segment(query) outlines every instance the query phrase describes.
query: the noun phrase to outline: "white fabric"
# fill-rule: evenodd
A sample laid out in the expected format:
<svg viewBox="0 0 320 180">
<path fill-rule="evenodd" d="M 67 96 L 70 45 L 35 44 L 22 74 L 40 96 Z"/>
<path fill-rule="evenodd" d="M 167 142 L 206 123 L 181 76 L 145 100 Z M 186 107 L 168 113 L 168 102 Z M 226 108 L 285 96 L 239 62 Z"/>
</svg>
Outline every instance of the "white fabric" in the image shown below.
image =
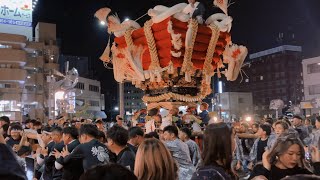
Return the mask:
<svg viewBox="0 0 320 180">
<path fill-rule="evenodd" d="M 172 125 L 172 115 L 171 114 L 167 116 L 163 118 L 162 117 L 162 122 L 160 128 L 162 130 L 167 126 Z"/>
<path fill-rule="evenodd" d="M 197 8 L 197 7 L 199 4 L 199 2 L 195 2 L 194 7 L 191 6 L 191 4 L 189 4 L 183 9 L 183 13 L 188 14 L 189 14 L 189 15 L 191 18 L 194 12 Z"/>
<path fill-rule="evenodd" d="M 146 133 L 149 133 L 154 131 L 155 129 L 155 127 L 154 120 L 152 119 L 148 121 L 148 123 L 147 121 L 145 125 L 146 131 Z"/>
<path fill-rule="evenodd" d="M 63 165 L 62 165 L 56 161 L 55 162 L 55 167 L 58 171 L 59 170 L 63 168 Z"/>
<path fill-rule="evenodd" d="M 138 122 L 136 119 L 134 120 L 132 120 L 132 125 L 133 127 L 137 126 Z"/>
<path fill-rule="evenodd" d="M 202 132 L 201 127 L 198 123 L 194 122 L 192 125 L 193 132 Z"/>
<path fill-rule="evenodd" d="M 40 134 L 37 134 L 37 139 L 39 144 L 41 148 L 45 148 L 46 145 L 45 144 L 42 139 Z"/>
<path fill-rule="evenodd" d="M 39 156 L 38 155 L 36 161 L 37 159 L 37 164 L 40 165 L 42 165 L 44 161 L 44 159 L 43 159 Z"/>
</svg>

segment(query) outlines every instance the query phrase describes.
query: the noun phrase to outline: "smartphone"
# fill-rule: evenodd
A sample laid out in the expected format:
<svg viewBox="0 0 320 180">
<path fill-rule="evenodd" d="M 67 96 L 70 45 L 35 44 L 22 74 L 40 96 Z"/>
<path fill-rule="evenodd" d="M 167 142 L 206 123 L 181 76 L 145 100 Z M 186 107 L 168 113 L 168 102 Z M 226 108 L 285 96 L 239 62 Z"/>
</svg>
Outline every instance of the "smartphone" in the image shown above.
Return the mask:
<svg viewBox="0 0 320 180">
<path fill-rule="evenodd" d="M 27 178 L 28 180 L 32 180 L 34 176 L 35 170 L 35 160 L 31 157 L 25 157 L 26 165 L 26 172 Z"/>
</svg>

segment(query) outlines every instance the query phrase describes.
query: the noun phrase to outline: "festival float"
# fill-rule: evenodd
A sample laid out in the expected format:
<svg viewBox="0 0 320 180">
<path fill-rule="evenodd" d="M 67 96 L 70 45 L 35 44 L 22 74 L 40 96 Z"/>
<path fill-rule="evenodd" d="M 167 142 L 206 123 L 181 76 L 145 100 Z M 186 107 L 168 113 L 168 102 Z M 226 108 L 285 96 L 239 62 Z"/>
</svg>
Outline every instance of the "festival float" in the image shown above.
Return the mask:
<svg viewBox="0 0 320 180">
<path fill-rule="evenodd" d="M 190 4 L 182 3 L 169 7 L 158 5 L 148 11 L 151 20 L 146 21 L 142 27 L 136 21 L 128 20 L 123 22 L 115 15 L 110 15 L 111 9 L 107 8 L 102 8 L 95 13 L 95 17 L 107 24 L 108 33 L 115 35 L 113 43 L 109 42 L 104 52 L 100 58 L 107 66 L 111 62 L 113 66 L 114 77 L 117 82 L 130 82 L 138 88 L 142 89 L 145 93 L 142 100 L 149 105 L 156 104 L 168 104 L 194 103 L 199 102 L 211 93 L 211 80 L 212 76 L 217 75 L 219 79 L 224 75 L 228 81 L 233 81 L 237 79 L 243 63 L 248 53 L 247 48 L 233 43 L 231 39 L 230 31 L 232 26 L 232 19 L 227 12 L 228 1 L 222 0 L 216 0 L 212 3 L 221 9 L 223 13 L 217 13 L 213 14 L 204 20 L 201 16 L 192 17 L 192 9 Z"/>
</svg>

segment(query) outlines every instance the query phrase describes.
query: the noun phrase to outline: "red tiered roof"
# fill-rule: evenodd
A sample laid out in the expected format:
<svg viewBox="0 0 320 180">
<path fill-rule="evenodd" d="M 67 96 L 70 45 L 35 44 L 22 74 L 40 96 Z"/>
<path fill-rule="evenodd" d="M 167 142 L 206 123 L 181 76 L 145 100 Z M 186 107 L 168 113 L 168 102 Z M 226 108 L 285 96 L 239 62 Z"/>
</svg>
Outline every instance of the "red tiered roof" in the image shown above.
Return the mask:
<svg viewBox="0 0 320 180">
<path fill-rule="evenodd" d="M 182 67 L 185 49 L 185 42 L 186 34 L 188 27 L 188 22 L 182 22 L 172 17 L 170 17 L 165 20 L 159 23 L 152 24 L 152 29 L 158 53 L 159 61 L 161 67 L 165 67 L 169 65 L 171 60 L 175 68 Z M 194 45 L 192 56 L 192 61 L 195 69 L 202 69 L 205 59 L 212 32 L 210 28 L 205 25 L 199 25 L 196 38 Z M 142 45 L 145 50 L 142 56 L 142 64 L 144 70 L 148 70 L 151 63 L 150 53 L 148 47 L 146 38 L 144 32 L 144 28 L 140 28 L 133 31 L 132 36 L 133 41 L 136 46 Z M 215 70 L 216 66 L 217 67 L 216 63 L 219 62 L 220 58 L 224 50 L 226 45 L 230 38 L 230 34 L 225 32 L 220 32 L 219 38 L 214 52 L 212 64 Z M 169 21 L 173 22 L 172 23 L 172 28 L 175 34 L 181 34 L 182 48 L 179 50 L 174 49 L 173 45 L 171 42 L 171 34 L 167 31 Z M 115 41 L 119 49 L 124 48 L 127 46 L 124 36 L 120 37 L 116 37 Z M 182 53 L 180 57 L 174 57 L 171 55 L 171 51 L 178 52 Z M 117 57 L 121 57 L 120 53 Z"/>
</svg>

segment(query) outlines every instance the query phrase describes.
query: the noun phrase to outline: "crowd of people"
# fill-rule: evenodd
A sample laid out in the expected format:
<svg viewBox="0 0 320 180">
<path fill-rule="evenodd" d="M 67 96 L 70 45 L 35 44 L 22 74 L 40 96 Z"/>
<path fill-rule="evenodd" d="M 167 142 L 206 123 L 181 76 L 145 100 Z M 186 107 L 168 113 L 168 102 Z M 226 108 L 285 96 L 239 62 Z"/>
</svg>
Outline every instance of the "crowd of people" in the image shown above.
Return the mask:
<svg viewBox="0 0 320 180">
<path fill-rule="evenodd" d="M 295 116 L 291 119 L 283 118 L 276 119 L 268 118 L 253 122 L 243 121 L 230 123 L 226 123 L 209 112 L 207 103 L 202 103 L 200 108 L 202 112 L 198 114 L 195 108 L 189 107 L 186 113 L 182 113 L 176 108 L 172 108 L 166 117 L 162 117 L 158 108 L 138 111 L 132 119 L 131 123 L 125 124 L 119 115 L 116 122 L 107 125 L 100 119 L 95 120 L 59 117 L 44 124 L 38 120 L 27 120 L 23 123 L 13 122 L 6 116 L 0 117 L 0 179 L 8 179 L 79 180 L 169 180 L 250 179 L 320 179 L 317 175 L 320 175 L 320 116 L 313 120 L 305 120 L 299 116 Z"/>
</svg>

